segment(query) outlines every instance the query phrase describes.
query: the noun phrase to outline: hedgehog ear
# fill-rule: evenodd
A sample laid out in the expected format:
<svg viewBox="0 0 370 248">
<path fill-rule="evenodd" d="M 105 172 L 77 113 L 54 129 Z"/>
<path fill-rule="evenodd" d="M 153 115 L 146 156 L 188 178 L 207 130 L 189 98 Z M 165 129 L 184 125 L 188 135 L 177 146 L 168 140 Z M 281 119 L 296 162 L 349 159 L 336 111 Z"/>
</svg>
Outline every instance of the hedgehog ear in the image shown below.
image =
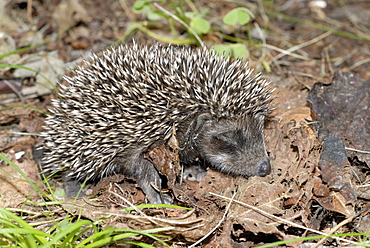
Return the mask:
<svg viewBox="0 0 370 248">
<path fill-rule="evenodd" d="M 202 114 L 201 114 L 192 120 L 189 125 L 184 136 L 187 137 L 188 137 L 187 142 L 189 142 L 190 146 L 194 146 L 196 142 L 195 140 L 196 140 L 200 130 L 201 130 L 205 123 L 207 121 L 211 119 L 211 115 L 208 113 L 204 113 Z"/>
<path fill-rule="evenodd" d="M 210 113 L 202 113 L 204 114 L 200 114 L 191 125 L 191 129 L 192 128 L 194 133 L 198 133 L 199 131 L 203 126 L 205 122 L 211 119 L 211 117 Z"/>
</svg>

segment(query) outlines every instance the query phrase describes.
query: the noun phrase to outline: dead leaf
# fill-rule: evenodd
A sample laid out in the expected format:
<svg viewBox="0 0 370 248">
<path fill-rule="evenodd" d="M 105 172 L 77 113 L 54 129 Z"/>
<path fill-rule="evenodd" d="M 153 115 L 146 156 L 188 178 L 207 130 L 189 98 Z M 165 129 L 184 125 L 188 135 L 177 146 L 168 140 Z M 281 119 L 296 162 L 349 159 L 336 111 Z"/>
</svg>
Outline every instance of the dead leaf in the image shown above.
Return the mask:
<svg viewBox="0 0 370 248">
<path fill-rule="evenodd" d="M 30 70 L 22 69 L 16 69 L 14 72 L 14 77 L 24 78 L 29 77 L 36 77 L 36 88 L 38 95 L 43 95 L 54 91 L 54 86 L 58 80 L 64 73 L 64 62 L 58 58 L 58 51 L 48 52 L 49 53 L 41 52 L 37 54 L 26 55 L 25 60 L 26 62 L 22 66 L 29 68 L 38 72 L 36 73 Z"/>
<path fill-rule="evenodd" d="M 8 14 L 8 10 L 6 8 L 7 1 L 0 1 L 0 26 L 3 31 L 8 32 L 15 31 L 20 26 L 21 22 L 19 22 L 19 20 L 16 21 L 11 18 Z M 1 51 L 0 54 L 2 54 Z"/>
<path fill-rule="evenodd" d="M 316 198 L 316 199 L 320 204 L 322 206 L 326 209 L 332 211 L 340 213 L 344 215 L 348 218 L 353 217 L 355 214 L 354 206 L 352 205 L 348 205 L 346 200 L 341 193 L 337 192 L 331 191 L 329 197 L 321 198 Z"/>
<path fill-rule="evenodd" d="M 40 199 L 36 193 L 33 188 L 12 166 L 7 164 L 3 161 L 1 161 L 0 180 L 0 196 L 1 194 L 0 203 L 0 207 L 8 207 L 15 208 L 25 203 L 25 199 Z M 15 150 L 11 150 L 8 152 L 4 153 L 4 156 L 8 158 L 34 182 L 40 182 L 39 173 L 38 169 L 35 165 L 33 161 L 27 160 L 20 162 L 15 159 Z M 29 154 L 31 150 L 27 150 L 27 154 Z M 36 184 L 40 187 L 41 184 Z"/>
<path fill-rule="evenodd" d="M 310 91 L 307 100 L 311 105 L 313 116 L 319 121 L 320 125 L 319 133 L 323 138 L 329 134 L 336 137 L 341 137 L 345 146 L 366 151 L 370 151 L 370 146 L 368 141 L 370 140 L 370 80 L 365 81 L 355 74 L 348 72 L 335 71 L 331 84 L 316 83 Z M 370 153 L 348 152 L 352 157 L 357 156 L 360 160 L 365 162 L 370 165 Z"/>
<path fill-rule="evenodd" d="M 3 32 L 0 32 L 0 55 L 1 55 L 15 51 L 17 49 L 16 46 L 15 42 L 12 37 L 7 34 Z M 17 62 L 20 58 L 19 54 L 15 53 L 16 54 L 11 54 L 7 56 L 6 56 L 0 60 L 0 63 L 11 64 L 13 64 Z M 2 70 L 4 70 L 4 68 L 0 68 Z"/>
<path fill-rule="evenodd" d="M 58 32 L 67 30 L 72 27 L 74 27 L 77 23 L 81 22 L 88 23 L 90 18 L 85 8 L 76 0 L 64 0 L 56 7 L 54 12 L 52 16 L 58 27 Z"/>
<path fill-rule="evenodd" d="M 347 157 L 345 153 L 344 146 L 340 138 L 332 137 L 334 136 L 330 135 L 325 138 L 323 148 L 323 152 L 321 155 L 319 163 L 319 169 L 320 167 L 323 182 L 327 183 L 329 187 L 333 190 L 338 191 L 345 197 L 347 204 L 354 204 L 357 198 L 357 195 L 354 189 L 352 188 L 351 183 L 345 173 L 344 168 L 349 165 Z"/>
</svg>

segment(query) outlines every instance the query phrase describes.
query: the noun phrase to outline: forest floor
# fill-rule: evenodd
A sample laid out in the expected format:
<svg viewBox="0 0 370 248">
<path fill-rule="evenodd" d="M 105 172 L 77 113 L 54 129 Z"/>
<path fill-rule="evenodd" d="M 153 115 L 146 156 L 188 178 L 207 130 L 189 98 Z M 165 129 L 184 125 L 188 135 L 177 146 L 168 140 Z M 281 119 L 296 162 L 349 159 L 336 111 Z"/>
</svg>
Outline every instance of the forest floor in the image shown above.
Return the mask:
<svg viewBox="0 0 370 248">
<path fill-rule="evenodd" d="M 0 207 L 10 209 L 41 230 L 51 226 L 36 224 L 42 221 L 77 216 L 94 221 L 108 215 L 100 224 L 101 228 L 113 227 L 140 230 L 167 227 L 163 240 L 173 247 L 187 247 L 202 239 L 199 247 L 255 247 L 278 241 L 286 241 L 285 246 L 299 247 L 338 246 L 354 246 L 361 242 L 363 246 L 370 234 L 370 176 L 370 107 L 370 2 L 353 0 L 296 1 L 249 1 L 243 4 L 231 1 L 183 1 L 184 8 L 193 16 L 206 11 L 202 17 L 211 24 L 210 29 L 199 36 L 207 47 L 223 44 L 242 45 L 250 66 L 270 80 L 275 88 L 275 108 L 265 124 L 265 139 L 272 166 L 272 173 L 265 177 L 252 177 L 248 179 L 227 175 L 210 169 L 201 181 L 186 181 L 172 189 L 176 199 L 175 203 L 194 210 L 153 208 L 123 213 L 119 209 L 146 203 L 145 197 L 134 179 L 119 175 L 104 179 L 96 185 L 90 186 L 95 197 L 64 201 L 58 197 L 60 190 L 54 191 L 51 198 L 61 200 L 50 207 L 43 205 L 47 198 L 35 192 L 34 185 L 47 195 L 51 193 L 42 182 L 38 166 L 33 157 L 32 149 L 40 145 L 42 140 L 38 135 L 42 130 L 47 111 L 56 95 L 48 85 L 59 80 L 93 51 L 97 53 L 118 42 L 152 43 L 156 41 L 196 46 L 196 39 L 183 24 L 172 18 L 179 14 L 169 3 L 147 5 L 142 13 L 133 12 L 134 0 L 78 0 L 60 1 L 24 0 L 8 1 L 0 0 L 0 150 L 3 159 L 0 163 Z M 254 15 L 247 24 L 227 25 L 222 18 L 230 11 L 241 6 L 246 8 Z M 163 246 L 160 242 L 140 236 L 136 239 L 158 247 Z M 314 237 L 327 234 L 353 234 L 352 236 L 337 238 Z M 163 8 L 173 14 L 157 19 L 152 15 L 163 14 Z M 289 243 L 289 239 L 308 238 Z M 14 163 L 14 168 L 4 157 Z M 25 176 L 35 183 L 30 183 Z"/>
</svg>

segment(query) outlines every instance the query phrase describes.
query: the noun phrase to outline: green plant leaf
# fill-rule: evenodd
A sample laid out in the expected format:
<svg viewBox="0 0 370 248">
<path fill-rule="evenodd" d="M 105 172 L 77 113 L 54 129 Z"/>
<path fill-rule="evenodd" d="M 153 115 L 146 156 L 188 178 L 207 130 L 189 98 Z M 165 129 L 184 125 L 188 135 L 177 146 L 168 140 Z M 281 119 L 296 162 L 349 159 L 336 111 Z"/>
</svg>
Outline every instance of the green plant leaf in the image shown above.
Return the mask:
<svg viewBox="0 0 370 248">
<path fill-rule="evenodd" d="M 145 6 L 150 6 L 151 4 L 151 2 L 163 2 L 166 0 L 139 0 L 135 1 L 135 2 L 133 6 L 133 9 L 135 13 L 139 13 L 143 10 Z"/>
<path fill-rule="evenodd" d="M 166 18 L 166 17 L 162 12 L 154 10 L 151 10 L 147 12 L 147 16 L 148 20 L 152 21 L 156 21 L 160 20 L 164 18 Z M 148 7 L 149 9 L 149 6 Z"/>
<path fill-rule="evenodd" d="M 138 0 L 136 1 L 135 2 L 133 6 L 133 10 L 135 11 L 139 11 L 138 12 L 142 10 L 146 4 L 147 2 L 148 1 Z"/>
<path fill-rule="evenodd" d="M 197 17 L 200 17 L 199 14 L 192 12 L 185 12 L 185 17 L 190 18 L 188 19 L 193 19 Z"/>
<path fill-rule="evenodd" d="M 253 13 L 248 9 L 246 8 L 240 7 L 234 9 L 229 12 L 224 16 L 223 21 L 225 24 L 232 25 L 240 24 L 241 25 L 247 24 L 250 20 L 251 16 L 254 17 Z"/>
<path fill-rule="evenodd" d="M 160 11 L 154 10 L 150 2 L 152 1 L 147 1 L 139 0 L 137 1 L 136 1 L 132 9 L 133 9 L 134 13 L 141 13 L 146 14 L 147 17 L 149 21 L 157 21 L 166 17 L 166 15 Z"/>
<path fill-rule="evenodd" d="M 241 43 L 237 43 L 235 44 L 223 44 L 215 45 L 213 48 L 217 55 L 218 55 L 221 57 L 227 57 L 232 56 L 237 59 L 244 59 L 249 57 L 249 51 L 246 45 Z"/>
<path fill-rule="evenodd" d="M 214 45 L 213 48 L 213 49 L 217 55 L 221 57 L 225 57 L 225 58 L 230 56 L 232 52 L 232 50 L 230 46 L 229 45 L 219 44 L 218 45 Z"/>
<path fill-rule="evenodd" d="M 202 18 L 198 17 L 191 20 L 190 27 L 198 34 L 207 34 L 210 30 L 210 23 L 206 20 Z"/>
<path fill-rule="evenodd" d="M 249 58 L 249 51 L 246 45 L 245 44 L 237 43 L 235 44 L 230 45 L 232 50 L 233 56 L 234 58 L 238 58 L 243 59 Z"/>
<path fill-rule="evenodd" d="M 270 73 L 272 70 L 269 63 L 266 61 L 262 61 L 262 64 L 266 71 Z"/>
</svg>

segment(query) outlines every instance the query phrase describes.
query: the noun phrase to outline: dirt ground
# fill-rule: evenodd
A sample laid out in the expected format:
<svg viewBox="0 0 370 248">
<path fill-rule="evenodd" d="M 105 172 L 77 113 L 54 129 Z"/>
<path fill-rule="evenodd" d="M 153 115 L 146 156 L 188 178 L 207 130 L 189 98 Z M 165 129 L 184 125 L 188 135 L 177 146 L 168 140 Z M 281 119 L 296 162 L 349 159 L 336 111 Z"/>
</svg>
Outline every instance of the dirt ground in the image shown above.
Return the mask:
<svg viewBox="0 0 370 248">
<path fill-rule="evenodd" d="M 201 181 L 186 181 L 172 189 L 178 205 L 192 208 L 195 210 L 148 209 L 144 211 L 146 215 L 157 218 L 155 222 L 134 213 L 123 215 L 118 209 L 147 202 L 134 179 L 119 175 L 104 179 L 96 185 L 90 185 L 92 199 L 70 200 L 60 205 L 59 216 L 78 214 L 82 208 L 83 217 L 94 220 L 112 213 L 115 217 L 106 219 L 102 225 L 122 228 L 145 229 L 159 227 L 176 227 L 164 234 L 172 236 L 165 241 L 173 247 L 187 247 L 206 236 L 199 247 L 253 247 L 277 241 L 326 234 L 353 233 L 370 233 L 369 211 L 370 207 L 369 183 L 370 163 L 370 1 L 339 1 L 332 0 L 322 1 L 251 1 L 242 4 L 255 14 L 247 28 L 240 26 L 230 27 L 222 23 L 222 16 L 239 5 L 235 2 L 210 0 L 184 4 L 187 9 L 209 10 L 204 19 L 210 20 L 212 31 L 201 37 L 207 46 L 244 40 L 249 50 L 249 64 L 268 78 L 275 88 L 275 108 L 265 124 L 266 143 L 273 170 L 267 177 L 252 177 L 248 179 L 226 175 L 210 168 Z M 149 23 L 146 15 L 132 11 L 133 1 L 106 0 L 32 1 L 21 0 L 9 1 L 0 0 L 0 63 L 12 65 L 0 67 L 0 151 L 39 187 L 47 191 L 42 184 L 38 167 L 33 158 L 32 149 L 43 141 L 38 135 L 42 129 L 47 109 L 56 96 L 47 85 L 60 79 L 92 52 L 100 52 L 118 41 L 154 42 L 157 35 L 175 43 L 188 35 L 181 24 L 175 22 L 175 27 L 183 31 L 175 40 L 167 19 Z M 42 212 L 44 208 L 25 201 L 41 202 L 32 187 L 17 170 L 4 161 L 0 161 L 0 207 L 26 209 Z M 349 245 L 366 239 L 366 234 L 336 239 L 319 239 L 290 243 L 285 246 L 306 247 L 321 243 L 330 247 Z M 259 37 L 250 36 L 256 30 L 263 30 Z M 160 4 L 169 11 L 172 5 Z M 18 53 L 10 53 L 19 48 Z"/>
</svg>

